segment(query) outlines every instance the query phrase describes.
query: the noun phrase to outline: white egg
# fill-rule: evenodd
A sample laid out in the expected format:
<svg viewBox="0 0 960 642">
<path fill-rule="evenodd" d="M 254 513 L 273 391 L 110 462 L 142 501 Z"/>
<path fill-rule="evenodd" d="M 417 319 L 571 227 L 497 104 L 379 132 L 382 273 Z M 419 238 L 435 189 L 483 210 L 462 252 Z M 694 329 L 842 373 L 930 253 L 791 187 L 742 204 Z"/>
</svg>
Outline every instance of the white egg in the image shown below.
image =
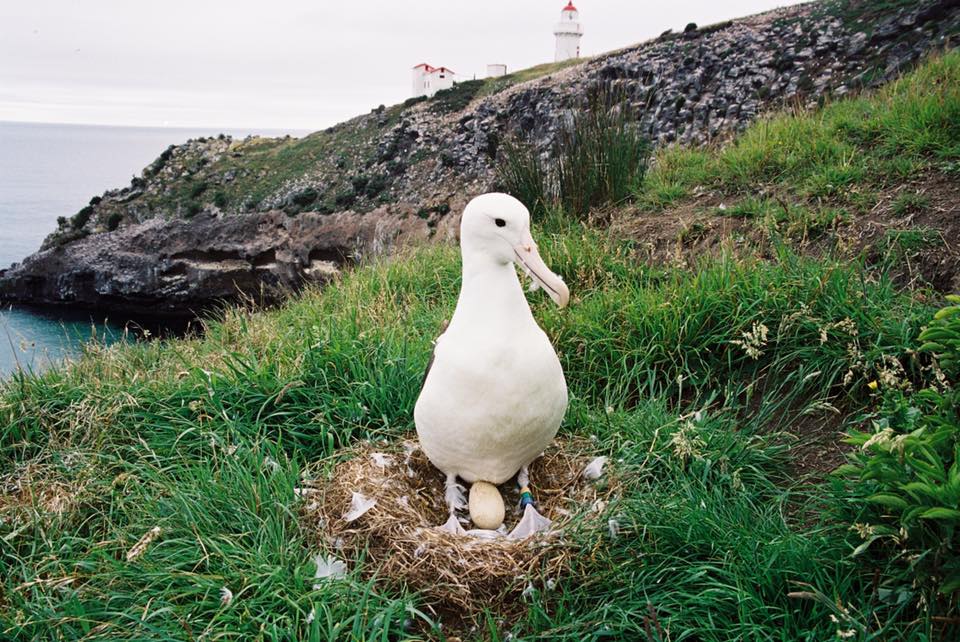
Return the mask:
<svg viewBox="0 0 960 642">
<path fill-rule="evenodd" d="M 478 481 L 471 486 L 469 494 L 469 510 L 471 518 L 475 526 L 482 529 L 496 530 L 502 524 L 505 514 L 505 508 L 503 500 L 496 486 L 487 482 Z"/>
</svg>

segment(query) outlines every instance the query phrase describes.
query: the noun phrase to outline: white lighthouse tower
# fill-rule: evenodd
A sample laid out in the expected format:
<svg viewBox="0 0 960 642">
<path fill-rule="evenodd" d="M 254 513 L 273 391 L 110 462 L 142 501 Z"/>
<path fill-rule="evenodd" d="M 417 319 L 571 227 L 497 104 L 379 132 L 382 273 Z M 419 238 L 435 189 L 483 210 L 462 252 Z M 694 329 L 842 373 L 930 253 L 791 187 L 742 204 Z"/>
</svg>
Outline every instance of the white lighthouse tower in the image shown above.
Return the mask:
<svg viewBox="0 0 960 642">
<path fill-rule="evenodd" d="M 558 62 L 573 58 L 578 58 L 580 54 L 580 40 L 583 34 L 583 28 L 579 21 L 579 12 L 570 0 L 561 12 L 561 19 L 554 29 L 554 33 L 556 37 L 556 46 L 555 61 Z"/>
</svg>

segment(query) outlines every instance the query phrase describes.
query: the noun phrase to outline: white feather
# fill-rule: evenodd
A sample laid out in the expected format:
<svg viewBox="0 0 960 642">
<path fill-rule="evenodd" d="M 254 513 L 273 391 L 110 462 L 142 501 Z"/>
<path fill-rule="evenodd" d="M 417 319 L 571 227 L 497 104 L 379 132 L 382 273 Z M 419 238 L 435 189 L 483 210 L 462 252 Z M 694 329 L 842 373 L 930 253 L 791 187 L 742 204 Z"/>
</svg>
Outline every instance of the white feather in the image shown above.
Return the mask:
<svg viewBox="0 0 960 642">
<path fill-rule="evenodd" d="M 333 580 L 340 579 L 346 576 L 347 572 L 347 567 L 344 562 L 333 557 L 322 554 L 317 554 L 314 559 L 316 568 L 314 580 Z M 314 590 L 320 590 L 322 587 L 322 582 L 316 582 L 313 586 Z"/>
<path fill-rule="evenodd" d="M 348 522 L 352 522 L 358 519 L 376 505 L 376 500 L 369 498 L 358 492 L 354 492 L 352 496 L 351 505 L 349 509 L 343 516 L 344 521 Z"/>
<path fill-rule="evenodd" d="M 582 474 L 585 479 L 591 480 L 595 480 L 599 478 L 603 475 L 603 469 L 609 458 L 605 456 L 601 456 L 593 459 L 583 470 Z"/>
</svg>

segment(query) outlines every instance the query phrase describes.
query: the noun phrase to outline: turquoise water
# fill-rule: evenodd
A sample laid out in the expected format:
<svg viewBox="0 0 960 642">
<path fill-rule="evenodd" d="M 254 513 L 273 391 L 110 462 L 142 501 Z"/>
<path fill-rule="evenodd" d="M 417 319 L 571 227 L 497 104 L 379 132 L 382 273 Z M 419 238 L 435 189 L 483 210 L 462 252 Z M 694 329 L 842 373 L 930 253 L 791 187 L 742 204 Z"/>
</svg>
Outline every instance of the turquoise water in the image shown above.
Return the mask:
<svg viewBox="0 0 960 642">
<path fill-rule="evenodd" d="M 137 128 L 0 122 L 0 267 L 6 267 L 37 250 L 45 236 L 55 229 L 57 217 L 73 215 L 94 196 L 110 189 L 124 186 L 169 145 L 184 142 L 190 138 L 220 134 L 216 129 L 194 130 L 159 128 Z M 108 342 L 121 335 L 124 319 L 111 318 L 111 324 L 104 324 L 101 316 L 79 310 L 40 311 L 16 306 L 4 306 L 0 313 L 0 378 L 20 367 L 39 369 L 52 362 L 77 353 L 80 345 L 94 335 Z M 239 137 L 252 133 L 275 136 L 303 132 L 271 130 L 226 132 Z"/>
<path fill-rule="evenodd" d="M 84 342 L 92 340 L 109 344 L 122 336 L 122 327 L 108 323 L 96 323 L 86 314 L 47 313 L 36 310 L 27 310 L 9 307 L 0 312 L 0 378 L 18 368 L 28 371 L 42 370 L 50 363 L 74 355 Z"/>
</svg>

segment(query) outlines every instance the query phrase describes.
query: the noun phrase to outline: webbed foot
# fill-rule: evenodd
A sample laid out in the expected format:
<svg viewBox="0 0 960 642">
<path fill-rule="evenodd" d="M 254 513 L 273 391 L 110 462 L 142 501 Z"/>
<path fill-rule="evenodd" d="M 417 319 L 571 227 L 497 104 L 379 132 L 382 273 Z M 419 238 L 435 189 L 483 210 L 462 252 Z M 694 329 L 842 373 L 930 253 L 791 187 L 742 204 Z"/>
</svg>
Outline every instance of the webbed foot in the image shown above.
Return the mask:
<svg viewBox="0 0 960 642">
<path fill-rule="evenodd" d="M 456 515 L 452 513 L 446 522 L 437 528 L 440 530 L 459 536 L 466 536 L 467 532 L 462 527 Z"/>
<path fill-rule="evenodd" d="M 539 532 L 548 531 L 552 525 L 552 521 L 540 514 L 532 504 L 526 504 L 523 515 L 520 521 L 508 535 L 509 539 L 521 539 L 529 537 Z"/>
</svg>

